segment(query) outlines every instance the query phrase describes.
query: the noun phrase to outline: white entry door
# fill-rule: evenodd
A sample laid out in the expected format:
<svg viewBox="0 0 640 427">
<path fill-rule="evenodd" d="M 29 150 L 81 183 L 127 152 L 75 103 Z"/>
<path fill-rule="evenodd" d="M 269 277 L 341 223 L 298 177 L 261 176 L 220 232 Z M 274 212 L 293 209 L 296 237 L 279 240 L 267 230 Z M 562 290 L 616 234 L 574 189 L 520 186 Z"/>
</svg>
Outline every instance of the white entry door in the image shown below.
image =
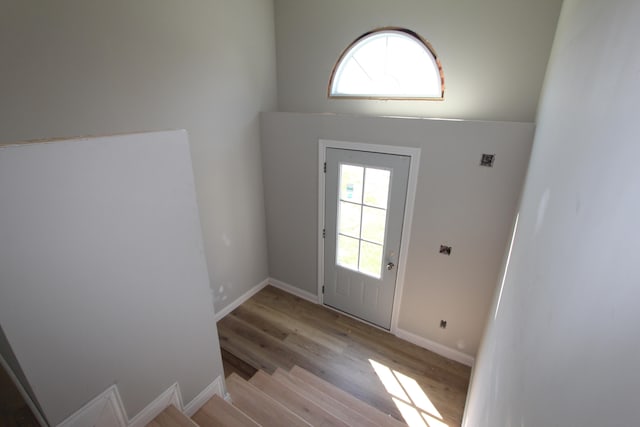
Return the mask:
<svg viewBox="0 0 640 427">
<path fill-rule="evenodd" d="M 386 329 L 390 329 L 397 275 L 398 256 L 400 249 L 411 157 L 407 156 L 341 149 L 326 148 L 325 200 L 324 292 L 323 303 Z"/>
</svg>

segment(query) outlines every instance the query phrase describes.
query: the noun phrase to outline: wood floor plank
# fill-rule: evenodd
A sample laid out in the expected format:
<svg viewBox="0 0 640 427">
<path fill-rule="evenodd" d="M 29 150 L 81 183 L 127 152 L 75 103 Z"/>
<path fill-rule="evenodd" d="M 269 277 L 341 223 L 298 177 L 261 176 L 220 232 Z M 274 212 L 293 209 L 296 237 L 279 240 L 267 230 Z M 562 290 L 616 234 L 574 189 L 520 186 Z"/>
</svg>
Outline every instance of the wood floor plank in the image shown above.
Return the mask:
<svg viewBox="0 0 640 427">
<path fill-rule="evenodd" d="M 350 426 L 357 427 L 378 427 L 380 423 L 377 423 L 371 418 L 350 408 L 342 402 L 327 394 L 319 390 L 305 380 L 293 376 L 279 367 L 272 376 L 278 380 L 286 382 L 298 393 L 311 399 L 324 409 L 344 421 Z"/>
<path fill-rule="evenodd" d="M 303 427 L 308 427 L 311 425 L 251 384 L 241 379 L 238 375 L 232 374 L 227 380 L 227 388 L 230 394 L 233 405 L 239 409 L 261 425 L 267 427 L 278 427 L 282 426 Z"/>
<path fill-rule="evenodd" d="M 464 406 L 468 384 L 468 378 L 461 380 L 456 376 L 451 376 L 436 368 L 429 368 L 429 364 L 416 358 L 403 355 L 400 351 L 395 353 L 387 347 L 383 347 L 378 340 L 367 343 L 363 337 L 352 333 L 349 337 L 353 339 L 346 350 L 341 353 L 345 360 L 351 360 L 362 361 L 371 359 L 405 375 L 416 379 L 429 397 L 440 409 L 454 417 Z M 373 405 L 377 406 L 381 404 L 364 395 L 357 396 Z M 364 373 L 369 376 L 374 374 L 370 368 Z"/>
<path fill-rule="evenodd" d="M 295 364 L 313 373 L 330 381 L 349 393 L 375 407 L 379 408 L 386 413 L 401 420 L 401 415 L 398 409 L 390 398 L 383 384 L 376 375 L 372 365 L 354 359 L 342 357 L 335 354 L 323 351 L 312 342 L 308 341 L 304 336 L 292 335 L 287 339 L 286 344 L 296 352 L 307 355 L 306 359 L 314 362 L 303 364 Z"/>
<path fill-rule="evenodd" d="M 470 368 L 402 340 L 386 332 L 282 291 L 271 286 L 267 286 L 217 324 L 224 358 L 227 353 L 244 362 L 252 369 L 261 369 L 272 375 L 278 367 L 287 371 L 297 365 L 399 420 L 403 419 L 398 407 L 373 367 L 371 361 L 377 362 L 391 373 L 391 378 L 415 381 L 420 392 L 427 396 L 439 413 L 442 422 L 451 427 L 461 424 L 470 374 Z"/>
<path fill-rule="evenodd" d="M 147 427 L 199 427 L 194 422 L 174 406 L 170 405 L 157 416 L 154 419 L 151 423 L 147 424 Z"/>
<path fill-rule="evenodd" d="M 405 368 L 411 369 L 410 373 L 439 381 L 445 384 L 448 389 L 454 388 L 465 395 L 469 384 L 470 368 L 457 362 L 450 360 L 400 339 L 387 332 L 313 304 L 290 295 L 272 287 L 266 287 L 263 293 L 258 294 L 256 300 L 266 297 L 272 303 L 280 302 L 280 309 L 295 306 L 295 317 L 298 322 L 306 322 L 313 325 L 320 329 L 328 330 L 348 340 L 349 344 L 346 352 L 355 354 L 359 358 L 372 355 L 387 361 L 395 363 Z"/>
<path fill-rule="evenodd" d="M 223 362 L 223 366 L 225 374 L 225 378 L 234 373 L 235 373 L 245 380 L 249 380 L 257 371 L 257 369 L 224 349 L 221 349 L 222 356 Z"/>
<path fill-rule="evenodd" d="M 291 334 L 283 341 L 276 339 L 269 335 L 262 334 L 258 326 L 249 324 L 237 318 L 233 315 L 229 315 L 219 322 L 219 332 L 222 347 L 232 352 L 234 351 L 227 347 L 228 342 L 240 348 L 240 354 L 244 353 L 255 367 L 273 373 L 278 366 L 288 370 L 296 364 L 330 381 L 360 399 L 401 420 L 402 415 L 375 374 L 370 364 L 355 360 L 340 357 L 340 355 L 305 337 L 297 334 Z"/>
<path fill-rule="evenodd" d="M 237 318 L 233 315 L 228 315 L 218 323 L 222 348 L 243 359 L 253 367 L 271 373 L 279 366 L 289 369 L 296 364 L 303 366 L 307 366 L 310 362 L 304 354 L 297 352 L 292 352 L 285 342 L 262 333 L 259 328 L 242 320 Z"/>
<path fill-rule="evenodd" d="M 295 389 L 284 382 L 267 374 L 263 371 L 258 371 L 249 382 L 279 402 L 313 426 L 340 427 L 350 427 L 347 423 L 326 410 L 315 402 L 303 394 L 298 393 Z"/>
<path fill-rule="evenodd" d="M 292 321 L 291 317 L 286 314 L 253 300 L 249 300 L 234 313 L 239 317 L 247 317 L 250 313 L 255 317 L 255 321 L 265 325 L 271 322 L 272 327 L 278 334 L 279 339 L 284 339 L 290 334 L 300 334 L 337 353 L 341 353 L 347 345 L 347 341 L 343 339 L 324 332 L 315 325 L 311 325 L 298 321 Z"/>
<path fill-rule="evenodd" d="M 274 345 L 272 338 L 267 336 L 261 337 L 259 333 L 253 333 L 251 325 L 238 323 L 237 319 L 231 314 L 220 320 L 218 324 L 219 337 L 221 348 L 226 351 L 241 359 L 256 370 L 262 369 L 272 373 L 278 366 L 282 366 L 285 360 L 277 357 L 277 353 L 270 354 L 268 347 L 270 345 Z"/>
<path fill-rule="evenodd" d="M 370 417 L 381 426 L 398 427 L 402 427 L 404 424 L 363 402 L 330 383 L 295 365 L 290 372 L 291 375 L 308 383 L 319 390 L 336 398 L 336 399 L 346 403 L 351 408 L 360 413 L 365 414 Z"/>
<path fill-rule="evenodd" d="M 352 346 L 357 345 L 366 347 L 380 354 L 395 358 L 402 357 L 401 364 L 413 360 L 420 361 L 422 369 L 428 368 L 430 376 L 439 372 L 443 379 L 449 383 L 461 381 L 460 388 L 466 391 L 470 374 L 470 368 L 459 363 L 445 358 L 400 339 L 389 333 L 333 311 L 297 298 L 272 287 L 268 287 L 248 302 L 270 304 L 289 313 L 295 314 L 294 318 L 299 322 L 312 325 L 316 328 L 346 339 Z"/>
<path fill-rule="evenodd" d="M 232 314 L 228 316 L 219 323 L 219 332 L 222 348 L 233 352 L 237 350 L 227 347 L 227 341 L 242 348 L 239 353 L 250 354 L 249 359 L 254 367 L 273 373 L 278 365 L 288 371 L 294 364 L 300 366 L 335 383 L 348 392 L 391 415 L 401 420 L 401 415 L 397 407 L 389 397 L 383 385 L 376 376 L 370 364 L 364 363 L 360 360 L 341 357 L 339 352 L 332 351 L 331 347 L 326 347 L 311 338 L 295 333 L 288 334 L 286 339 L 282 341 L 269 334 L 262 334 L 259 325 L 250 324 Z M 294 324 L 300 322 L 291 317 L 288 322 Z M 245 303 L 249 308 L 254 305 Z"/>
<path fill-rule="evenodd" d="M 430 377 L 423 372 L 411 368 L 397 360 L 389 359 L 382 355 L 372 356 L 371 360 L 378 363 L 391 371 L 396 378 L 404 377 L 408 377 L 410 381 L 415 381 L 433 404 L 437 407 L 440 412 L 448 415 L 454 418 L 459 412 L 459 408 L 463 408 L 466 400 L 466 388 L 460 389 L 440 379 Z M 355 354 L 363 354 L 360 351 Z"/>
<path fill-rule="evenodd" d="M 201 427 L 259 427 L 259 424 L 252 419 L 237 408 L 220 397 L 215 394 L 204 406 L 193 415 L 192 419 Z"/>
<path fill-rule="evenodd" d="M 325 308 L 286 294 L 279 290 L 272 287 L 267 287 L 247 303 L 269 305 L 288 314 L 298 322 L 310 325 L 315 328 L 343 338 L 352 344 L 362 344 L 384 354 L 385 352 L 396 357 L 404 354 L 408 358 L 419 359 L 431 369 L 436 368 L 443 370 L 444 374 L 465 379 L 468 384 L 470 368 L 423 349 L 405 341 L 399 339 L 391 334 Z M 466 388 L 466 384 L 462 387 Z"/>
</svg>

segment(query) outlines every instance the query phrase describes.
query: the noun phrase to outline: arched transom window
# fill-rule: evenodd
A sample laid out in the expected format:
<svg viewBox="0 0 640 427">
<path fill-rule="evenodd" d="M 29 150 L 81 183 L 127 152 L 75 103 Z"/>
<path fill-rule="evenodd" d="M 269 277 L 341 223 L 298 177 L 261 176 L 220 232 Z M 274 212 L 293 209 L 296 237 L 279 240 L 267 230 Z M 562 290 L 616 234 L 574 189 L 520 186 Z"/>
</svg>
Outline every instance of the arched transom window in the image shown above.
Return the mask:
<svg viewBox="0 0 640 427">
<path fill-rule="evenodd" d="M 354 41 L 343 53 L 334 67 L 329 84 L 329 97 L 334 98 L 401 99 L 440 100 L 444 99 L 444 78 L 441 65 L 431 45 L 423 38 L 414 32 L 403 28 L 389 27 L 366 33 Z"/>
</svg>

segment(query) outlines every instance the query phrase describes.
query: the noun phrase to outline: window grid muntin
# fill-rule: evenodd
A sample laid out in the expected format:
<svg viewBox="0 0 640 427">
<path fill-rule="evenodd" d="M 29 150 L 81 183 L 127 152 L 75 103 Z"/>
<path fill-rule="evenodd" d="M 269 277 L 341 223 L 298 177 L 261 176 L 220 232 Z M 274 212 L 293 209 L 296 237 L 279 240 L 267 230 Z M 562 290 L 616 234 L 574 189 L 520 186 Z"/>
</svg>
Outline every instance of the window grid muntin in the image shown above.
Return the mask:
<svg viewBox="0 0 640 427">
<path fill-rule="evenodd" d="M 379 168 L 347 163 L 340 163 L 339 167 L 338 198 L 338 205 L 336 233 L 336 265 L 348 269 L 379 279 L 382 277 L 382 270 L 388 218 L 389 199 L 389 195 L 391 184 L 391 169 Z M 389 174 L 386 186 L 386 204 L 385 208 L 365 203 L 365 189 L 367 184 L 366 177 L 368 169 L 378 171 L 385 171 Z M 363 217 L 364 207 L 380 210 L 385 212 L 383 236 L 383 240 L 382 244 L 371 240 L 362 238 Z M 351 200 L 347 200 L 342 197 L 343 179 L 343 167 L 358 167 L 362 169 L 362 187 L 360 190 L 360 204 Z M 341 226 L 341 203 L 345 203 L 360 206 L 360 219 L 359 236 L 356 237 L 346 234 L 340 232 Z M 378 275 L 372 274 L 367 271 L 363 271 L 361 267 L 362 255 L 362 242 L 376 246 L 381 248 L 381 255 L 378 267 Z M 349 239 L 358 240 L 357 269 L 354 270 L 350 265 L 341 264 L 339 259 L 340 253 L 340 236 Z"/>
<path fill-rule="evenodd" d="M 441 62 L 431 44 L 425 39 L 414 31 L 400 27 L 382 27 L 366 33 L 359 37 L 348 46 L 342 53 L 333 68 L 329 81 L 327 92 L 329 98 L 340 99 L 358 99 L 381 100 L 425 100 L 440 101 L 444 100 L 445 86 L 445 80 Z M 394 33 L 403 35 L 408 38 L 413 40 L 425 50 L 432 60 L 439 76 L 440 88 L 440 92 L 439 96 L 408 96 L 405 94 L 398 95 L 374 94 L 343 94 L 334 92 L 334 86 L 336 86 L 336 79 L 339 75 L 341 67 L 344 65 L 349 55 L 354 52 L 357 46 L 371 38 L 384 33 Z"/>
</svg>

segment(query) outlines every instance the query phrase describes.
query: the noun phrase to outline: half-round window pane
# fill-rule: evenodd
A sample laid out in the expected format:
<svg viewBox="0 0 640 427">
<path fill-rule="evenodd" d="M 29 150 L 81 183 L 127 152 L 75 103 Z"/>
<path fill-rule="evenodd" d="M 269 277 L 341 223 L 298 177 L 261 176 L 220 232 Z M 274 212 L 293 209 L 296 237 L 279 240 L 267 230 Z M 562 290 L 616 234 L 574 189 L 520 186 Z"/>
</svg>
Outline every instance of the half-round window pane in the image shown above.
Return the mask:
<svg viewBox="0 0 640 427">
<path fill-rule="evenodd" d="M 365 34 L 357 40 L 345 51 L 336 65 L 330 81 L 329 92 L 330 97 L 398 99 L 442 99 L 444 94 L 444 80 L 441 66 L 431 46 L 418 35 L 408 30 L 396 28 L 388 28 Z"/>
</svg>

